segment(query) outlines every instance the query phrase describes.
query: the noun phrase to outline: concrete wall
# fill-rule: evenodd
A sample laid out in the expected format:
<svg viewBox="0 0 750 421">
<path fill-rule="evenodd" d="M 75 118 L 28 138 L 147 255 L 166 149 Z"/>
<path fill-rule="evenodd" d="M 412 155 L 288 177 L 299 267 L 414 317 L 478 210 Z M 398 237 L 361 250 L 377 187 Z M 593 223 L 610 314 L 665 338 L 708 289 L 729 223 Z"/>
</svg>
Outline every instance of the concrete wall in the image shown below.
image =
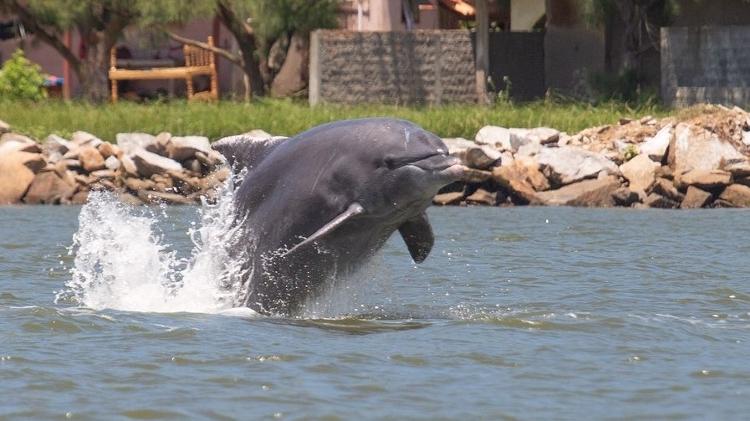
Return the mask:
<svg viewBox="0 0 750 421">
<path fill-rule="evenodd" d="M 360 32 L 324 30 L 314 32 L 311 37 L 311 50 L 309 98 L 312 105 L 322 102 L 355 103 L 366 102 L 400 104 L 414 103 L 421 104 L 438 104 L 448 102 L 471 102 L 476 101 L 474 59 L 470 31 L 449 30 L 402 32 Z"/>
<path fill-rule="evenodd" d="M 684 106 L 699 102 L 707 102 L 739 105 L 743 106 L 750 105 L 750 30 L 750 26 L 725 26 L 723 27 L 678 27 L 662 28 L 661 35 L 662 70 L 661 83 L 662 97 L 665 103 L 677 106 Z"/>
</svg>

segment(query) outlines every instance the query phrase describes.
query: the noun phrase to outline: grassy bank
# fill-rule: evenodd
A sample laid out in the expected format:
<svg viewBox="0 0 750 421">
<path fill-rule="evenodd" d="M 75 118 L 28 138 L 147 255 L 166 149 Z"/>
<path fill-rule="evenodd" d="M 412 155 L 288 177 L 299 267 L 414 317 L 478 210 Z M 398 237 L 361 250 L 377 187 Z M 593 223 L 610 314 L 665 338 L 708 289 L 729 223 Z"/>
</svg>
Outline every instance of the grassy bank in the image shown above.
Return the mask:
<svg viewBox="0 0 750 421">
<path fill-rule="evenodd" d="M 19 132 L 42 138 L 53 132 L 64 137 L 77 130 L 85 130 L 110 141 L 119 132 L 140 132 L 157 133 L 165 130 L 176 135 L 204 135 L 213 139 L 258 128 L 277 135 L 291 135 L 325 122 L 349 118 L 376 116 L 390 116 L 411 120 L 444 137 L 458 137 L 473 138 L 478 129 L 488 124 L 510 127 L 527 127 L 548 126 L 572 133 L 587 127 L 616 122 L 620 117 L 661 116 L 669 111 L 653 105 L 630 107 L 621 103 L 606 103 L 595 106 L 578 103 L 546 103 L 542 102 L 518 105 L 501 104 L 490 107 L 481 107 L 470 105 L 451 105 L 432 107 L 413 107 L 374 105 L 325 105 L 310 108 L 306 103 L 283 100 L 262 100 L 249 104 L 226 101 L 216 104 L 173 102 L 165 103 L 141 104 L 122 102 L 117 104 L 94 105 L 83 103 L 66 103 L 51 101 L 33 104 L 21 103 L 0 103 L 0 119 L 9 123 Z"/>
</svg>

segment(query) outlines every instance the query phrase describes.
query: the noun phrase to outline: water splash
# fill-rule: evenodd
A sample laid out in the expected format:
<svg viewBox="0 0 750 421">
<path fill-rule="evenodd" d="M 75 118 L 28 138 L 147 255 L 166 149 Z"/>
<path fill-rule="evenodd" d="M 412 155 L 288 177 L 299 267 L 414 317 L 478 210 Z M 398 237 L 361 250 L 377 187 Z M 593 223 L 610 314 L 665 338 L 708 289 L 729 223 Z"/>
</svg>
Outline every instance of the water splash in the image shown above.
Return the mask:
<svg viewBox="0 0 750 421">
<path fill-rule="evenodd" d="M 231 179 L 219 193 L 217 203 L 212 205 L 204 202 L 200 210 L 200 223 L 188 231 L 194 247 L 188 258 L 179 258 L 158 229 L 158 209 L 125 205 L 109 193 L 93 193 L 79 215 L 79 230 L 75 235 L 69 253 L 75 255 L 71 279 L 57 296 L 56 302 L 66 302 L 94 309 L 111 309 L 150 312 L 199 312 L 203 313 L 234 312 L 238 297 L 243 297 L 242 283 L 245 255 L 237 255 L 237 251 L 246 247 L 231 247 L 242 237 L 241 224 L 233 224 L 235 212 Z"/>
</svg>

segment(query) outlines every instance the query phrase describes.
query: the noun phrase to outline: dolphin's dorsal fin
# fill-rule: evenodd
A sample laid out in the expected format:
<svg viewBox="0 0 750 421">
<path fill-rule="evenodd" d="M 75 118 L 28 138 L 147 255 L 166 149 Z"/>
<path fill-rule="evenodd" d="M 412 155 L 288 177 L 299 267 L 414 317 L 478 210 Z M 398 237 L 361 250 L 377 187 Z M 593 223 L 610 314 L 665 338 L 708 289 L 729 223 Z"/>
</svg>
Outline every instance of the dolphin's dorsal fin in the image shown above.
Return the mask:
<svg viewBox="0 0 750 421">
<path fill-rule="evenodd" d="M 272 137 L 262 138 L 243 135 L 236 135 L 223 138 L 213 143 L 212 148 L 220 153 L 226 158 L 228 163 L 237 174 L 244 168 L 251 170 L 263 160 L 267 156 L 280 144 L 284 142 L 287 138 L 283 137 Z"/>
<path fill-rule="evenodd" d="M 355 216 L 364 213 L 364 208 L 359 203 L 354 202 L 342 213 L 338 215 L 303 241 L 287 251 L 282 255 L 285 256 L 291 254 L 296 250 L 306 245 L 310 244 L 326 235 L 334 230 L 346 221 Z"/>
<path fill-rule="evenodd" d="M 425 212 L 423 212 L 415 217 L 406 221 L 399 227 L 399 231 L 402 237 L 405 242 L 413 260 L 417 263 L 423 262 L 429 254 L 434 244 L 434 237 L 430 223 Z"/>
</svg>

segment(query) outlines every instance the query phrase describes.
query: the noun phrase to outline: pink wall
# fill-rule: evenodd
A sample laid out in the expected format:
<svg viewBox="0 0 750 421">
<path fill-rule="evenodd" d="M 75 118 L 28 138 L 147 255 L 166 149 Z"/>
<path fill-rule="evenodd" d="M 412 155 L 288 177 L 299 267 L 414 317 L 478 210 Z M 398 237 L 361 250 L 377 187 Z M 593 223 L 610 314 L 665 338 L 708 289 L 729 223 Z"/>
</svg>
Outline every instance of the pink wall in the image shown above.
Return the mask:
<svg viewBox="0 0 750 421">
<path fill-rule="evenodd" d="M 344 12 L 342 20 L 342 29 L 358 30 L 357 15 L 357 9 L 358 3 L 362 5 L 363 14 L 362 21 L 362 31 L 405 31 L 406 27 L 402 19 L 402 0 L 360 0 L 349 0 L 344 2 L 343 8 Z M 419 22 L 415 25 L 416 29 L 438 29 L 439 25 L 438 12 L 438 0 L 430 0 L 433 7 L 421 7 Z"/>
</svg>

